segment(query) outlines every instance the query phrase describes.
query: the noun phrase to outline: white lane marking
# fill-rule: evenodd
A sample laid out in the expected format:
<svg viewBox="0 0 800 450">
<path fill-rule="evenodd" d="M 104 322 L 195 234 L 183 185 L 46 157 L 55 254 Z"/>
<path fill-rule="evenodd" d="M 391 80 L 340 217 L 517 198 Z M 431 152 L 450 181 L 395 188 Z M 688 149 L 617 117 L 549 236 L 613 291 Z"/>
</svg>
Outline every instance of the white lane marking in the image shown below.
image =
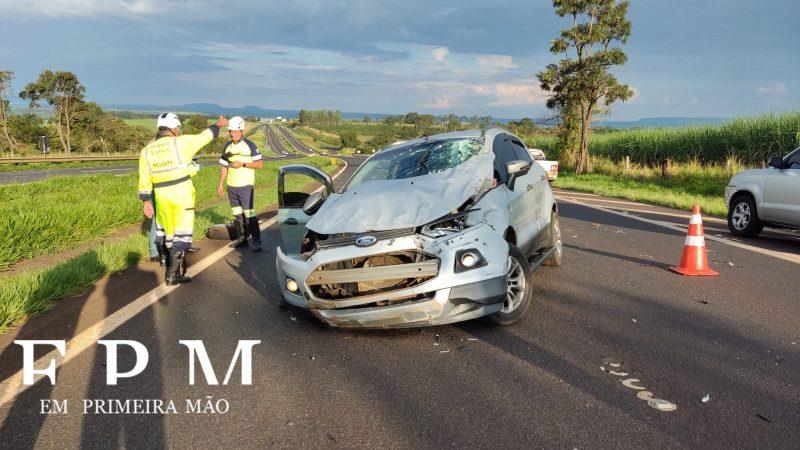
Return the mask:
<svg viewBox="0 0 800 450">
<path fill-rule="evenodd" d="M 165 296 L 180 287 L 180 285 L 170 286 L 161 284 L 120 309 L 111 315 L 101 320 L 66 342 L 66 355 L 62 357 L 56 349 L 35 360 L 34 366 L 38 369 L 48 365 L 51 360 L 55 360 L 57 369 L 77 356 L 94 344 L 97 340 L 109 334 L 150 306 L 157 302 Z M 11 401 L 17 396 L 32 386 L 23 384 L 23 372 L 20 370 L 0 383 L 0 406 Z M 194 277 L 235 250 L 226 245 L 205 258 L 190 266 L 187 271 L 187 275 Z M 276 216 L 266 221 L 260 226 L 264 230 L 276 222 Z M 331 179 L 337 178 L 349 166 L 343 158 L 344 166 Z M 43 382 L 48 381 L 36 380 Z"/>
<path fill-rule="evenodd" d="M 705 235 L 706 239 L 761 254 L 797 264 L 800 264 L 800 255 L 760 248 L 721 237 L 712 235 Z M 600 206 L 588 204 L 574 199 L 564 198 L 568 202 L 627 218 L 666 228 L 683 233 L 686 229 L 676 225 L 666 222 L 649 219 L 635 215 Z"/>
<path fill-rule="evenodd" d="M 601 206 L 612 210 L 619 211 L 636 212 L 673 217 L 686 218 L 686 214 L 673 213 L 655 210 L 639 209 L 605 206 Z M 706 222 L 728 223 L 725 220 L 713 217 L 707 216 L 703 220 Z M 556 196 L 559 198 L 570 201 L 582 202 L 588 200 L 567 196 Z M 636 204 L 640 206 L 647 206 L 640 204 Z M 595 206 L 601 207 L 599 205 L 592 205 Z"/>
</svg>

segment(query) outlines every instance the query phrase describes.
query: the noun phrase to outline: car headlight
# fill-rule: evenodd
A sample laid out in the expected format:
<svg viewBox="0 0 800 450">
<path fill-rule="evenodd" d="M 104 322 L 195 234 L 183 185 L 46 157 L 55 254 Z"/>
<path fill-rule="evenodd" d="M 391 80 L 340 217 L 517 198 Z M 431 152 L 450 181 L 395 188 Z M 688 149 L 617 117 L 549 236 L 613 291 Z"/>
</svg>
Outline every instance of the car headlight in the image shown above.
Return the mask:
<svg viewBox="0 0 800 450">
<path fill-rule="evenodd" d="M 419 233 L 432 238 L 437 238 L 461 231 L 468 227 L 465 222 L 465 216 L 470 213 L 480 209 L 471 209 L 448 215 L 422 226 Z"/>
</svg>

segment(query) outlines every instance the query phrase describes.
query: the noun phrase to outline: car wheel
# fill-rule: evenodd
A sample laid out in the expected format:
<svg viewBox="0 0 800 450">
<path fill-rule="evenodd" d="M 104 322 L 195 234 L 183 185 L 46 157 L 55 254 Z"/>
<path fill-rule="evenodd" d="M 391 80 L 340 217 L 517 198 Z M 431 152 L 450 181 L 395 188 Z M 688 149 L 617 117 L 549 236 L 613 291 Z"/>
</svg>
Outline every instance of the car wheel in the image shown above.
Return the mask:
<svg viewBox="0 0 800 450">
<path fill-rule="evenodd" d="M 754 200 L 748 195 L 741 195 L 734 198 L 730 205 L 728 213 L 728 227 L 732 234 L 736 236 L 747 237 L 756 237 L 762 230 L 764 225 L 759 218 Z"/>
<path fill-rule="evenodd" d="M 532 274 L 529 263 L 520 250 L 513 245 L 509 245 L 509 253 L 507 265 L 507 289 L 505 301 L 501 310 L 495 313 L 490 316 L 491 320 L 500 325 L 509 325 L 518 321 L 527 310 L 531 304 L 532 292 Z"/>
<path fill-rule="evenodd" d="M 551 213 L 550 228 L 550 248 L 555 248 L 553 254 L 542 264 L 546 266 L 561 266 L 563 261 L 563 245 L 561 232 L 560 230 L 559 217 L 558 212 L 554 211 Z"/>
</svg>

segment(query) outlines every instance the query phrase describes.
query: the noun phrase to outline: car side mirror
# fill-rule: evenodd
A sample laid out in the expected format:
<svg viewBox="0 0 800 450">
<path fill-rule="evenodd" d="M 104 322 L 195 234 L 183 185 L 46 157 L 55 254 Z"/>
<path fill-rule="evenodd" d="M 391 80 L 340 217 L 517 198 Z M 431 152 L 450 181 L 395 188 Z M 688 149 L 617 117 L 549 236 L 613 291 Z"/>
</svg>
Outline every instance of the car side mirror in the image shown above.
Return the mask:
<svg viewBox="0 0 800 450">
<path fill-rule="evenodd" d="M 528 162 L 521 160 L 514 160 L 506 163 L 506 169 L 508 176 L 507 186 L 511 190 L 515 189 L 514 188 L 516 178 L 523 176 L 529 172 L 530 166 Z"/>
<path fill-rule="evenodd" d="M 768 165 L 775 168 L 779 169 L 783 169 L 785 168 L 785 164 L 782 156 L 774 156 L 769 159 Z"/>
<path fill-rule="evenodd" d="M 326 199 L 324 191 L 319 191 L 310 195 L 305 201 L 302 209 L 305 214 L 310 216 L 317 212 Z"/>
</svg>

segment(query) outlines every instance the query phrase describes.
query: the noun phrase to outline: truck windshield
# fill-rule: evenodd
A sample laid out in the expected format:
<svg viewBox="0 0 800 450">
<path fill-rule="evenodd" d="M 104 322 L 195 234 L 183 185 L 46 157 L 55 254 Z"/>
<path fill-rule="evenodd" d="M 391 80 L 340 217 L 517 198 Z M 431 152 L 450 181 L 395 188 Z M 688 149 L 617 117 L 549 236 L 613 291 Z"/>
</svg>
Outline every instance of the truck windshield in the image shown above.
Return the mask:
<svg viewBox="0 0 800 450">
<path fill-rule="evenodd" d="M 371 158 L 358 169 L 345 188 L 345 190 L 373 180 L 395 180 L 415 177 L 440 172 L 454 167 L 464 162 L 480 151 L 482 142 L 477 138 L 453 138 L 449 139 L 433 139 L 399 147 L 395 149 L 382 151 Z"/>
</svg>

